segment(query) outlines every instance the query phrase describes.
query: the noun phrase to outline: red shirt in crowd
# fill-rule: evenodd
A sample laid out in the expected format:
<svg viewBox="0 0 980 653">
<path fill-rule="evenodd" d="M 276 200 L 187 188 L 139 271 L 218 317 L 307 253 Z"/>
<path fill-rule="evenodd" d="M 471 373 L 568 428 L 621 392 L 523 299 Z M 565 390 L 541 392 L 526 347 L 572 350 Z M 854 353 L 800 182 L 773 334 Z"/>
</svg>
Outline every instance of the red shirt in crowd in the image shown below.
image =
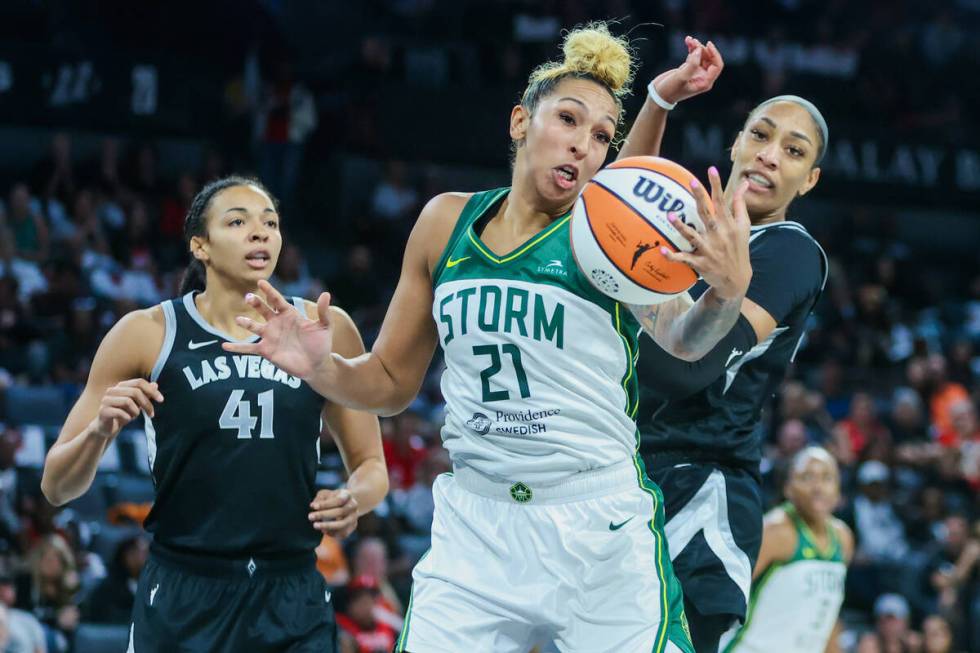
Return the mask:
<svg viewBox="0 0 980 653">
<path fill-rule="evenodd" d="M 362 628 L 347 616 L 337 613 L 336 618 L 338 626 L 353 637 L 358 646 L 358 653 L 386 653 L 394 648 L 397 634 L 391 626 L 380 622 L 375 622 L 374 627 L 369 630 Z"/>
</svg>

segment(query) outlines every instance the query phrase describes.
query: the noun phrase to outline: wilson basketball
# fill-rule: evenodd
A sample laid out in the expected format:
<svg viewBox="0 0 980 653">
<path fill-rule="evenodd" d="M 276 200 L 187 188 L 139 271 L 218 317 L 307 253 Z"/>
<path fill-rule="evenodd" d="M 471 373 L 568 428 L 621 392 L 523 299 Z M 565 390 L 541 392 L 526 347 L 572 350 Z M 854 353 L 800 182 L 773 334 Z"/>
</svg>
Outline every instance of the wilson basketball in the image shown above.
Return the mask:
<svg viewBox="0 0 980 653">
<path fill-rule="evenodd" d="M 673 251 L 691 251 L 691 245 L 667 219 L 668 212 L 673 212 L 685 223 L 700 229 L 702 225 L 690 187 L 694 175 L 678 164 L 659 157 L 640 156 L 623 159 L 604 168 L 588 182 L 576 202 L 571 221 L 571 239 L 574 256 L 581 270 L 594 286 L 608 296 L 627 303 L 645 305 L 664 302 L 689 289 L 699 279 L 695 271 L 685 264 L 668 260 L 660 251 L 661 246 Z"/>
</svg>

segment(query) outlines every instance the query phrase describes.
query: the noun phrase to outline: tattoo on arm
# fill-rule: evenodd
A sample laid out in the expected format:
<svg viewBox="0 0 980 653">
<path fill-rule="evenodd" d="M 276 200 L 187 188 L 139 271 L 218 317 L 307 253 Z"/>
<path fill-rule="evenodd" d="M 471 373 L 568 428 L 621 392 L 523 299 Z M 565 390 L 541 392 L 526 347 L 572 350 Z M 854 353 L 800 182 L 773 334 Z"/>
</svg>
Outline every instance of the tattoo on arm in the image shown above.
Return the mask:
<svg viewBox="0 0 980 653">
<path fill-rule="evenodd" d="M 730 331 L 737 321 L 741 308 L 742 296 L 727 299 L 719 298 L 712 288 L 705 292 L 693 306 L 675 319 L 669 327 L 670 331 L 667 339 L 671 346 L 670 352 L 674 355 L 688 361 L 698 360 L 706 354 Z"/>
<path fill-rule="evenodd" d="M 708 289 L 695 304 L 686 292 L 676 299 L 660 304 L 647 306 L 630 304 L 626 305 L 648 335 L 669 353 L 684 360 L 693 361 L 702 358 L 728 333 L 737 321 L 741 309 L 742 297 L 723 299 L 718 297 L 712 289 Z"/>
<path fill-rule="evenodd" d="M 667 340 L 671 324 L 675 321 L 678 315 L 682 314 L 694 304 L 689 294 L 685 292 L 674 299 L 660 304 L 648 305 L 625 304 L 640 324 L 644 331 L 662 347 L 671 352 Z"/>
<path fill-rule="evenodd" d="M 658 321 L 660 305 L 644 305 L 624 304 L 630 311 L 640 324 L 644 331 L 652 338 L 656 339 L 656 326 Z"/>
</svg>

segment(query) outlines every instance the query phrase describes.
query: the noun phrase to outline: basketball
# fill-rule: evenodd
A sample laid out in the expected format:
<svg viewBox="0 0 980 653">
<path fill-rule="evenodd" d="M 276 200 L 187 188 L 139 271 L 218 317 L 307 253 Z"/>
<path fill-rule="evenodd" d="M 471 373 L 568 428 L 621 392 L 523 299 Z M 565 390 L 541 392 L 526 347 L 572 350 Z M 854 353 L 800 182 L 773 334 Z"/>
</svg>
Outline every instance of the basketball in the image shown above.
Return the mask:
<svg viewBox="0 0 980 653">
<path fill-rule="evenodd" d="M 699 229 L 702 225 L 690 183 L 696 177 L 680 165 L 660 157 L 636 156 L 617 161 L 602 170 L 586 184 L 574 207 L 570 229 L 573 254 L 582 272 L 597 289 L 616 300 L 632 304 L 647 305 L 664 302 L 689 289 L 698 279 L 697 273 L 686 264 L 670 261 L 660 251 L 661 246 L 673 251 L 691 251 L 691 245 L 666 218 L 671 211 L 687 224 Z"/>
</svg>

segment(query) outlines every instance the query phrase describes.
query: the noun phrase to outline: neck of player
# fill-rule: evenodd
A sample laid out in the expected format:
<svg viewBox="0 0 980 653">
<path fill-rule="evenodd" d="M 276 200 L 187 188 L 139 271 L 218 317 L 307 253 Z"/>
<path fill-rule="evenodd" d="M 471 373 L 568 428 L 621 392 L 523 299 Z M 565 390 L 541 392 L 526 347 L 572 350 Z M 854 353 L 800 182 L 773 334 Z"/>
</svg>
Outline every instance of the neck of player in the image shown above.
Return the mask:
<svg viewBox="0 0 980 653">
<path fill-rule="evenodd" d="M 511 191 L 507 196 L 496 217 L 508 226 L 508 230 L 513 232 L 515 236 L 523 235 L 529 232 L 534 233 L 543 229 L 553 223 L 555 219 L 565 214 L 571 209 L 574 199 L 564 205 L 558 204 L 551 205 L 538 195 L 534 188 L 534 182 L 528 174 L 521 174 L 519 162 L 513 174 Z"/>
<path fill-rule="evenodd" d="M 802 510 L 797 505 L 796 509 L 801 518 L 813 534 L 815 536 L 823 540 L 827 539 L 830 523 L 829 516 L 825 515 L 817 515 L 811 514 Z"/>
<path fill-rule="evenodd" d="M 259 322 L 265 322 L 257 311 L 245 303 L 245 295 L 250 292 L 263 296 L 258 290 L 257 284 L 240 281 L 230 283 L 220 275 L 216 274 L 209 270 L 207 276 L 207 289 L 195 296 L 195 303 L 200 314 L 210 325 L 238 339 L 246 339 L 254 335 L 236 323 L 235 319 L 239 316 L 247 317 Z"/>
</svg>

